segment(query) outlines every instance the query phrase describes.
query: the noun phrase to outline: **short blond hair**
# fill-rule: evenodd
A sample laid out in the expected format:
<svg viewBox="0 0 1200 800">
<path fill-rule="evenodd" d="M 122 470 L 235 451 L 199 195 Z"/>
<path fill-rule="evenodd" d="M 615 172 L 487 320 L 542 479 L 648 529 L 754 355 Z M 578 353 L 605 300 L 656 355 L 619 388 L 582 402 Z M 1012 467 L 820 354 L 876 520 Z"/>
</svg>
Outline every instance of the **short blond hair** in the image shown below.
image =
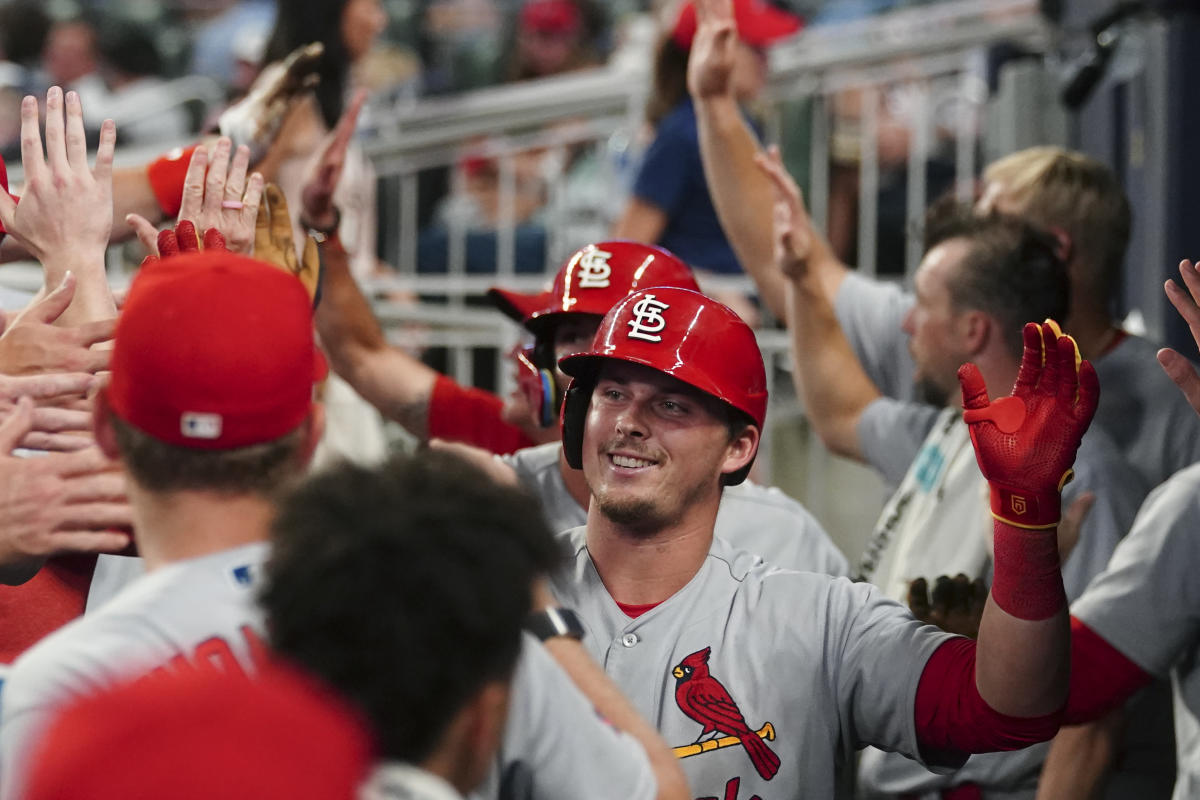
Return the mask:
<svg viewBox="0 0 1200 800">
<path fill-rule="evenodd" d="M 1058 147 L 1041 146 L 1022 150 L 993 162 L 984 172 L 984 180 L 1002 185 L 1001 195 L 1011 205 L 1005 209 L 1019 214 L 1040 227 L 1064 230 L 1071 239 L 1071 259 L 1085 269 L 1073 271 L 1073 291 L 1106 303 L 1110 312 L 1120 290 L 1124 259 L 1130 236 L 1131 212 L 1128 200 L 1113 171 L 1103 163 L 1086 155 Z"/>
</svg>

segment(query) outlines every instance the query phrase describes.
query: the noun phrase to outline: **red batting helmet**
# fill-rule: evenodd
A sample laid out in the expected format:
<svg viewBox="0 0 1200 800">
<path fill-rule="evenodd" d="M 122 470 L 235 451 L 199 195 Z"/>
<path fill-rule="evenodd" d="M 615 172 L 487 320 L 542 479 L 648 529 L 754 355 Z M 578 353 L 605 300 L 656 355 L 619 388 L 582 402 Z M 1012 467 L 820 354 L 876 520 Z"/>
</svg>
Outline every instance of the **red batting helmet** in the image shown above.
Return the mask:
<svg viewBox="0 0 1200 800">
<path fill-rule="evenodd" d="M 563 413 L 563 446 L 568 465 L 581 469 L 584 420 L 602 358 L 649 366 L 716 398 L 749 417 L 761 431 L 765 419 L 767 394 L 765 366 L 753 332 L 735 312 L 698 292 L 672 287 L 657 287 L 634 292 L 609 311 L 601 323 L 591 350 L 561 359 L 559 367 L 574 378 L 566 394 Z M 742 470 L 722 477 L 723 483 L 733 485 L 742 482 L 751 468 L 749 463 Z"/>
<path fill-rule="evenodd" d="M 588 314 L 602 317 L 620 300 L 630 293 L 646 287 L 671 286 L 700 291 L 691 270 L 680 258 L 662 248 L 630 241 L 613 240 L 586 245 L 567 259 L 557 273 L 550 291 L 529 295 L 492 288 L 489 294 L 502 311 L 523 324 L 536 336 L 543 336 L 550 324 L 561 321 L 561 314 Z"/>
</svg>

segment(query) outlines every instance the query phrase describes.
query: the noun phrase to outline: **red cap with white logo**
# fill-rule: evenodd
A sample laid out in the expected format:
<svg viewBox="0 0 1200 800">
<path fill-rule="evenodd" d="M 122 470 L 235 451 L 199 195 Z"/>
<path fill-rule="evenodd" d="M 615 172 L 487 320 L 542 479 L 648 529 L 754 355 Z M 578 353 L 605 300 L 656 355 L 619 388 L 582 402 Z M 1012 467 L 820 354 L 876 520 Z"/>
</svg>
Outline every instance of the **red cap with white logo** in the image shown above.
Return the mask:
<svg viewBox="0 0 1200 800">
<path fill-rule="evenodd" d="M 523 323 L 535 336 L 545 333 L 548 326 L 560 321 L 565 314 L 585 314 L 602 317 L 620 300 L 632 292 L 651 286 L 674 286 L 697 291 L 699 287 L 688 265 L 672 253 L 660 247 L 630 241 L 614 240 L 586 245 L 567 259 L 559 270 L 550 290 L 531 295 L 493 288 L 488 293 L 506 314 Z"/>
</svg>

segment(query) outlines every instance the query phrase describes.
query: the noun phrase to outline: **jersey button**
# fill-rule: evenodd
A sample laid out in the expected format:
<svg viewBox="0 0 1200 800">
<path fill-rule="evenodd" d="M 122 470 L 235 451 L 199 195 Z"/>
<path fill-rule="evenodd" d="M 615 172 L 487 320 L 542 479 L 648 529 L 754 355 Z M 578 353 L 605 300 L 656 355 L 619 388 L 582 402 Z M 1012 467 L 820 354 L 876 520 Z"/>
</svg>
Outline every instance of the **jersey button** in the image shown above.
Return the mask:
<svg viewBox="0 0 1200 800">
<path fill-rule="evenodd" d="M 621 640 L 622 644 L 627 648 L 631 648 L 638 644 L 640 640 L 636 634 L 632 633 L 626 633 Z"/>
</svg>

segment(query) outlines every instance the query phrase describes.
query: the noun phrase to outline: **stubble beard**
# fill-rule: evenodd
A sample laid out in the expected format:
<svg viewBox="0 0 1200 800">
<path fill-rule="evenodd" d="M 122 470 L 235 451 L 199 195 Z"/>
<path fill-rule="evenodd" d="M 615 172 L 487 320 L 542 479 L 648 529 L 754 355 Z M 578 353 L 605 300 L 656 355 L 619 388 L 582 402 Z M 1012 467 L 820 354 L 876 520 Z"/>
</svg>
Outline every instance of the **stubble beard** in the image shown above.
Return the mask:
<svg viewBox="0 0 1200 800">
<path fill-rule="evenodd" d="M 618 525 L 638 540 L 647 540 L 680 522 L 691 507 L 702 500 L 711 488 L 707 482 L 690 487 L 681 501 L 673 508 L 669 508 L 656 497 L 650 498 L 641 497 L 627 498 L 593 495 L 593 501 L 602 515 Z"/>
<path fill-rule="evenodd" d="M 916 398 L 921 402 L 941 408 L 949 407 L 950 401 L 950 393 L 944 388 L 928 377 L 919 377 L 915 382 L 915 390 Z"/>
</svg>

